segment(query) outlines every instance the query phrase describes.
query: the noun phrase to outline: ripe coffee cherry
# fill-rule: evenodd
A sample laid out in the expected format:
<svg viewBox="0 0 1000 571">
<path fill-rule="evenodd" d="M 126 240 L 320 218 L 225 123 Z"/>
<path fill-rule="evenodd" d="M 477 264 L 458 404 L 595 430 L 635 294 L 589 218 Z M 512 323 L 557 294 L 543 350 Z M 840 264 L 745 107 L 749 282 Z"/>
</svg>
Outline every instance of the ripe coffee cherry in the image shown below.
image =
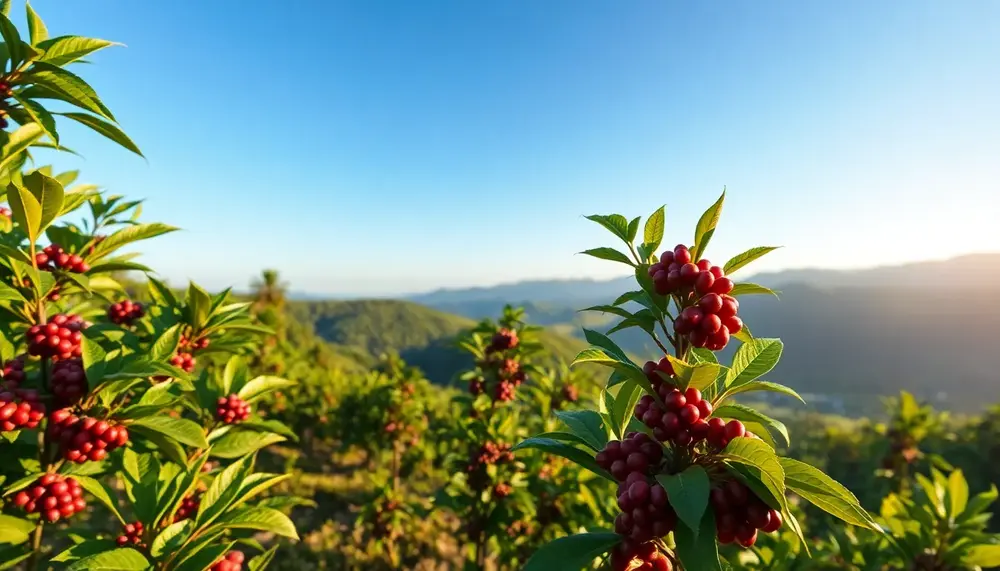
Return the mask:
<svg viewBox="0 0 1000 571">
<path fill-rule="evenodd" d="M 3 364 L 2 375 L 3 385 L 8 389 L 14 389 L 24 382 L 26 377 L 24 370 L 24 356 L 22 355 Z"/>
<path fill-rule="evenodd" d="M 46 521 L 50 523 L 65 519 L 86 508 L 82 487 L 73 478 L 55 474 L 48 473 L 41 476 L 29 487 L 16 493 L 13 498 L 13 504 L 30 514 L 37 513 Z"/>
<path fill-rule="evenodd" d="M 783 522 L 779 511 L 770 508 L 739 480 L 727 480 L 710 492 L 710 504 L 716 519 L 717 535 L 719 542 L 724 544 L 736 542 L 745 547 L 750 547 L 756 542 L 758 529 L 768 533 L 779 530 Z"/>
<path fill-rule="evenodd" d="M 84 273 L 90 269 L 89 265 L 77 254 L 70 254 L 65 252 L 62 247 L 57 244 L 51 244 L 43 249 L 43 251 L 36 254 L 35 259 L 36 263 L 41 270 L 50 271 L 57 269 L 74 273 Z"/>
<path fill-rule="evenodd" d="M 597 454 L 596 458 L 597 464 L 611 473 L 614 478 L 620 482 L 625 482 L 632 473 L 638 473 L 640 478 L 645 474 L 649 473 L 650 468 L 656 467 L 662 459 L 662 448 L 645 433 L 636 432 L 628 434 L 623 441 L 610 441 L 602 451 Z"/>
<path fill-rule="evenodd" d="M 770 511 L 767 525 L 759 529 L 767 533 L 772 533 L 780 529 L 783 524 L 782 516 L 780 512 L 772 509 Z"/>
<path fill-rule="evenodd" d="M 578 391 L 576 387 L 572 385 L 565 385 L 562 390 L 562 398 L 567 402 L 574 403 L 579 399 Z"/>
<path fill-rule="evenodd" d="M 60 409 L 52 413 L 48 427 L 51 437 L 59 442 L 61 454 L 68 461 L 82 464 L 88 461 L 101 461 L 112 451 L 128 443 L 129 436 L 127 428 L 115 423 L 88 417 L 78 417 L 70 413 L 69 409 Z"/>
<path fill-rule="evenodd" d="M 678 414 L 683 424 L 692 425 L 700 419 L 700 413 L 697 406 L 692 404 L 686 404 L 680 409 Z"/>
<path fill-rule="evenodd" d="M 220 397 L 217 402 L 216 415 L 216 419 L 227 424 L 236 424 L 248 419 L 251 411 L 250 405 L 244 401 L 236 394 L 231 394 L 227 397 Z"/>
<path fill-rule="evenodd" d="M 56 362 L 53 366 L 50 379 L 50 387 L 55 399 L 55 405 L 62 408 L 76 404 L 86 395 L 89 389 L 81 359 L 74 358 Z"/>
<path fill-rule="evenodd" d="M 701 329 L 705 334 L 711 335 L 719 331 L 722 326 L 722 322 L 718 315 L 712 314 L 704 316 L 700 324 Z"/>
<path fill-rule="evenodd" d="M 230 551 L 221 559 L 212 565 L 209 569 L 209 571 L 241 571 L 245 556 L 241 551 Z"/>
<path fill-rule="evenodd" d="M 675 248 L 673 252 L 673 262 L 682 265 L 692 262 L 692 258 L 689 249 L 684 245 L 678 244 Z"/>
<path fill-rule="evenodd" d="M 43 325 L 33 325 L 27 333 L 29 355 L 63 359 L 68 359 L 81 356 L 81 332 L 87 325 L 79 315 L 56 314 Z"/>
<path fill-rule="evenodd" d="M 187 519 L 192 518 L 196 515 L 200 507 L 201 497 L 201 493 L 196 492 L 193 494 L 183 498 L 175 513 L 173 520 L 174 523 Z"/>
<path fill-rule="evenodd" d="M 125 301 L 115 303 L 109 306 L 107 312 L 108 319 L 113 323 L 126 326 L 130 325 L 136 320 L 144 317 L 144 309 L 141 303 L 124 300 Z"/>
<path fill-rule="evenodd" d="M 716 314 L 722 319 L 727 319 L 737 314 L 739 306 L 738 300 L 734 297 L 727 295 L 721 295 L 722 305 Z"/>
<path fill-rule="evenodd" d="M 670 558 L 665 554 L 661 552 L 655 543 L 649 542 L 637 545 L 627 540 L 613 548 L 610 559 L 612 571 L 672 571 L 673 567 Z"/>
<path fill-rule="evenodd" d="M 184 352 L 179 352 L 170 359 L 170 364 L 183 370 L 189 373 L 193 371 L 196 365 L 196 359 L 192 354 Z"/>
<path fill-rule="evenodd" d="M 495 485 L 493 489 L 493 497 L 498 500 L 504 499 L 512 493 L 513 489 L 511 485 L 505 482 L 502 482 Z"/>
<path fill-rule="evenodd" d="M 663 379 L 657 372 L 661 373 L 668 377 L 673 377 L 674 373 L 673 368 L 669 360 L 665 356 L 658 361 L 659 362 L 647 361 L 643 367 L 643 371 L 648 380 L 655 385 L 658 383 L 663 383 Z"/>
<path fill-rule="evenodd" d="M 731 420 L 726 424 L 725 431 L 726 440 L 731 440 L 734 438 L 742 437 L 746 435 L 746 431 L 744 425 L 739 420 Z"/>
<path fill-rule="evenodd" d="M 681 410 L 687 403 L 687 399 L 683 393 L 676 389 L 671 390 L 667 396 L 663 399 L 668 411 L 677 412 Z"/>
<path fill-rule="evenodd" d="M 469 390 L 472 395 L 477 396 L 484 392 L 484 379 L 480 377 L 471 380 L 469 386 Z"/>
<path fill-rule="evenodd" d="M 713 292 L 719 294 L 719 295 L 728 294 L 733 290 L 734 284 L 730 278 L 726 277 L 719 277 L 714 283 L 712 289 Z"/>
<path fill-rule="evenodd" d="M 502 378 L 495 386 L 494 395 L 494 401 L 505 402 L 513 401 L 516 396 L 516 390 L 514 382 Z"/>
<path fill-rule="evenodd" d="M 490 345 L 487 348 L 487 352 L 495 352 L 504 351 L 516 348 L 519 343 L 518 333 L 514 330 L 502 328 L 493 335 Z"/>
<path fill-rule="evenodd" d="M 12 389 L 0 391 L 0 431 L 6 432 L 24 429 L 36 428 L 45 415 L 45 405 L 38 400 L 37 392 L 33 390 Z"/>
<path fill-rule="evenodd" d="M 142 522 L 136 522 L 123 525 L 123 531 L 116 539 L 116 543 L 120 546 L 134 545 L 140 547 L 145 547 L 142 537 L 144 529 Z"/>
<path fill-rule="evenodd" d="M 514 456 L 510 449 L 511 445 L 501 442 L 486 442 L 479 447 L 478 450 L 471 455 L 467 471 L 472 472 L 489 465 L 500 464 L 514 461 Z"/>
</svg>

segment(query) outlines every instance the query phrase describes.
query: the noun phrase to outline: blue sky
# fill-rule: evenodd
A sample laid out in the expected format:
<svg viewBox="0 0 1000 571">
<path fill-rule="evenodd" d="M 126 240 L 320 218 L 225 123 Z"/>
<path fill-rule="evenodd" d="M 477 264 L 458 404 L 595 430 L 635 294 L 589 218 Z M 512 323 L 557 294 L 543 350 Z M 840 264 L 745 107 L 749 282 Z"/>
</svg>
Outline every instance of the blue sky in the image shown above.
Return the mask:
<svg viewBox="0 0 1000 571">
<path fill-rule="evenodd" d="M 213 287 L 244 284 L 263 267 L 276 267 L 298 291 L 382 294 L 537 278 L 618 276 L 624 267 L 574 254 L 587 248 L 611 244 L 611 237 L 581 216 L 616 211 L 632 217 L 668 204 L 666 243 L 689 242 L 698 215 L 727 186 L 727 208 L 709 255 L 722 261 L 752 245 L 785 245 L 758 269 L 810 266 L 848 268 L 1000 250 L 1000 201 L 994 196 L 1000 176 L 1000 35 L 1000 3 L 993 1 L 690 2 L 557 0 L 467 1 L 159 2 L 37 0 L 34 5 L 54 35 L 74 33 L 119 41 L 129 46 L 106 51 L 78 71 L 90 80 L 149 158 L 146 162 L 84 132 L 66 127 L 63 138 L 87 160 L 58 159 L 57 166 L 83 169 L 83 178 L 116 192 L 147 199 L 144 217 L 183 227 L 184 231 L 146 244 L 144 261 L 175 283 L 191 278 Z"/>
</svg>

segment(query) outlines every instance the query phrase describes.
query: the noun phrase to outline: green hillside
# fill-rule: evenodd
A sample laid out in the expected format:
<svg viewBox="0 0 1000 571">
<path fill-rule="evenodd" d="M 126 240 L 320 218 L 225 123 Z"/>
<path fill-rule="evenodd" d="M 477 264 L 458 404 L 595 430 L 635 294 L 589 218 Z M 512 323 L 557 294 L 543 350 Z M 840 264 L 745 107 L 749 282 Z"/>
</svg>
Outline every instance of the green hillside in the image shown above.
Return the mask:
<svg viewBox="0 0 1000 571">
<path fill-rule="evenodd" d="M 305 301 L 289 302 L 286 313 L 296 322 L 312 327 L 316 335 L 330 343 L 341 356 L 354 358 L 363 362 L 367 359 L 374 359 L 388 351 L 398 352 L 408 363 L 421 369 L 433 381 L 440 384 L 449 384 L 458 372 L 468 369 L 472 363 L 467 353 L 458 349 L 455 344 L 455 339 L 475 325 L 473 320 L 429 308 L 412 302 L 393 300 L 354 300 L 350 301 Z M 587 345 L 580 339 L 556 331 L 542 331 L 541 340 L 549 355 L 543 364 L 553 365 L 560 361 L 568 362 Z"/>
</svg>

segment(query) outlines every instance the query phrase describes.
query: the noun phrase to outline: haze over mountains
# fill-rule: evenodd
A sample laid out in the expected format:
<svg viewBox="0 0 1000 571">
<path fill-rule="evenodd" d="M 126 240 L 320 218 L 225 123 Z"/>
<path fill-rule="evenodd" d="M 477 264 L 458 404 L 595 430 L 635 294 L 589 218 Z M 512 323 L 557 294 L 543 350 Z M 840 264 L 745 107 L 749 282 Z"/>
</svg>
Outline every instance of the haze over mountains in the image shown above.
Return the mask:
<svg viewBox="0 0 1000 571">
<path fill-rule="evenodd" d="M 904 388 L 953 410 L 973 411 L 1000 400 L 1000 369 L 996 368 L 1000 351 L 1000 254 L 979 254 L 952 259 L 862 270 L 842 271 L 812 269 L 737 276 L 737 280 L 758 283 L 781 291 L 780 300 L 767 295 L 741 296 L 740 313 L 756 337 L 780 337 L 786 345 L 782 361 L 766 378 L 786 383 L 800 392 L 848 404 L 846 411 L 878 410 L 877 396 L 892 395 Z M 441 290 L 401 299 L 321 301 L 300 298 L 289 307 L 297 319 L 309 324 L 321 338 L 364 361 L 386 350 L 396 350 L 438 383 L 448 383 L 472 362 L 455 347 L 455 337 L 472 326 L 475 319 L 498 316 L 505 303 L 525 307 L 529 321 L 546 327 L 544 342 L 558 359 L 569 359 L 584 346 L 581 327 L 606 331 L 619 319 L 612 315 L 578 311 L 585 307 L 610 303 L 623 292 L 637 289 L 633 277 L 606 280 L 538 280 L 478 288 Z M 658 352 L 645 334 L 634 328 L 611 335 L 623 348 L 640 358 L 654 358 Z"/>
</svg>

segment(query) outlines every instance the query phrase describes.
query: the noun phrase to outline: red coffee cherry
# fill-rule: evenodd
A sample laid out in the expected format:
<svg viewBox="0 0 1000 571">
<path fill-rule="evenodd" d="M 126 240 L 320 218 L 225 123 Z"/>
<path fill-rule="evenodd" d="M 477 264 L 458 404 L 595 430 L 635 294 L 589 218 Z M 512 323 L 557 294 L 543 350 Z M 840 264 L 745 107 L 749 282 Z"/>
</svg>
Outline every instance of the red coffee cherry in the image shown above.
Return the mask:
<svg viewBox="0 0 1000 571">
<path fill-rule="evenodd" d="M 196 363 L 196 358 L 191 353 L 183 352 L 179 352 L 170 359 L 170 364 L 181 369 L 186 372 L 190 373 L 195 369 Z"/>
<path fill-rule="evenodd" d="M 33 390 L 14 389 L 0 391 L 0 431 L 5 432 L 36 428 L 45 415 L 45 406 L 38 398 L 37 392 Z"/>
<path fill-rule="evenodd" d="M 2 371 L 2 375 L 3 385 L 9 390 L 16 388 L 25 381 L 26 377 L 24 370 L 24 356 L 22 355 L 4 363 Z"/>
<path fill-rule="evenodd" d="M 196 492 L 183 498 L 180 505 L 176 511 L 173 520 L 174 523 L 195 517 L 200 507 L 201 497 L 201 493 Z"/>
<path fill-rule="evenodd" d="M 511 485 L 505 482 L 500 482 L 502 483 L 498 483 L 494 486 L 492 494 L 494 499 L 501 500 L 509 496 L 513 491 L 513 489 Z"/>
<path fill-rule="evenodd" d="M 515 384 L 508 380 L 502 379 L 495 385 L 494 398 L 495 401 L 504 402 L 514 401 L 516 394 Z"/>
<path fill-rule="evenodd" d="M 50 380 L 50 387 L 54 397 L 54 404 L 61 408 L 72 406 L 79 402 L 88 392 L 89 388 L 82 362 L 79 358 L 57 361 L 52 368 Z"/>
<path fill-rule="evenodd" d="M 59 443 L 62 456 L 65 460 L 81 464 L 90 461 L 101 461 L 112 451 L 127 444 L 129 437 L 127 428 L 116 423 L 89 417 L 77 417 L 67 409 L 60 409 L 52 413 L 48 427 L 51 437 Z"/>
<path fill-rule="evenodd" d="M 40 270 L 49 271 L 56 269 L 74 273 L 84 273 L 90 269 L 89 265 L 85 262 L 81 256 L 65 252 L 61 246 L 53 243 L 43 249 L 43 251 L 36 254 L 35 258 L 36 264 Z"/>
<path fill-rule="evenodd" d="M 125 300 L 110 305 L 107 310 L 108 319 L 113 323 L 124 326 L 130 326 L 134 321 L 144 317 L 144 308 L 141 303 Z"/>
<path fill-rule="evenodd" d="M 686 245 L 678 244 L 675 248 L 673 252 L 673 262 L 683 265 L 691 262 L 692 258 L 689 250 Z"/>
<path fill-rule="evenodd" d="M 502 328 L 493 335 L 491 342 L 487 348 L 487 352 L 497 352 L 504 351 L 516 348 L 519 343 L 518 333 L 514 330 Z"/>
<path fill-rule="evenodd" d="M 212 565 L 209 569 L 209 571 L 241 571 L 245 556 L 241 551 L 230 551 L 221 559 Z"/>
<path fill-rule="evenodd" d="M 122 546 L 133 545 L 141 548 L 145 548 L 145 544 L 143 541 L 142 536 L 144 529 L 142 522 L 136 521 L 135 523 L 124 524 L 122 533 L 116 538 L 117 545 Z"/>
<path fill-rule="evenodd" d="M 56 314 L 43 325 L 34 325 L 27 331 L 28 351 L 29 355 L 60 359 L 68 359 L 81 356 L 81 331 L 88 326 L 79 315 Z"/>
<path fill-rule="evenodd" d="M 244 401 L 236 394 L 231 394 L 227 397 L 220 397 L 217 402 L 216 415 L 216 419 L 227 424 L 236 424 L 244 421 L 249 418 L 251 410 L 250 405 Z"/>
<path fill-rule="evenodd" d="M 16 493 L 13 498 L 13 504 L 29 514 L 37 513 L 41 515 L 42 519 L 50 523 L 65 519 L 86 508 L 86 503 L 83 497 L 83 490 L 74 478 L 48 473 L 41 476 L 31 485 L 23 490 Z"/>
</svg>

